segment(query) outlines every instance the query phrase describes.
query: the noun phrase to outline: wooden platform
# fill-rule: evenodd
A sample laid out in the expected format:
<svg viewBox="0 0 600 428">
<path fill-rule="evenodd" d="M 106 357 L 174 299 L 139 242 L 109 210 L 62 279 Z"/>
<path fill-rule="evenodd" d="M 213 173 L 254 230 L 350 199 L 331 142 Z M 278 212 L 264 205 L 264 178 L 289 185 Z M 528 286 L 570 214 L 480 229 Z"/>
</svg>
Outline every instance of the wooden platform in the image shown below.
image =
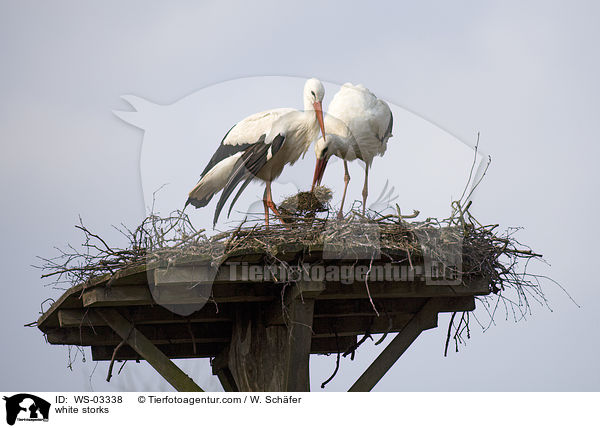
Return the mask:
<svg viewBox="0 0 600 428">
<path fill-rule="evenodd" d="M 168 266 L 164 263 L 126 269 L 112 276 L 107 275 L 69 289 L 38 319 L 38 326 L 45 334 L 49 343 L 90 346 L 93 360 L 148 360 L 177 390 L 201 390 L 198 386 L 180 371 L 170 360 L 177 358 L 213 358 L 213 372 L 218 375 L 225 390 L 308 390 L 308 354 L 326 354 L 346 351 L 357 343 L 357 337 L 369 333 L 398 333 L 397 337 L 356 384 L 353 390 L 370 390 L 418 335 L 422 331 L 437 326 L 437 313 L 470 311 L 475 308 L 474 296 L 489 294 L 486 278 L 471 278 L 455 285 L 433 284 L 418 260 L 402 268 L 410 275 L 403 281 L 346 281 L 305 278 L 292 282 L 271 278 L 253 282 L 247 277 L 251 267 L 264 270 L 265 255 L 258 252 L 245 252 L 236 255 L 216 270 L 206 257 L 189 258 Z M 323 259 L 319 249 L 292 246 L 280 249 L 275 256 L 282 263 L 348 267 L 361 265 L 360 261 Z M 382 264 L 381 260 L 365 264 L 371 269 Z"/>
</svg>

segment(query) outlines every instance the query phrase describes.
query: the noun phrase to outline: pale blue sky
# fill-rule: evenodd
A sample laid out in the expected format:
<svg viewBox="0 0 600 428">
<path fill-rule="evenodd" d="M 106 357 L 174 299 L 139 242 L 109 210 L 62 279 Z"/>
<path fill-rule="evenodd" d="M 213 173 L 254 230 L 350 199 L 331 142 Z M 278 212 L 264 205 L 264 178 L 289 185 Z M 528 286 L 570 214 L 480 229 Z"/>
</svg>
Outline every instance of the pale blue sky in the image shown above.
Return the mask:
<svg viewBox="0 0 600 428">
<path fill-rule="evenodd" d="M 463 140 L 472 141 L 480 130 L 481 148 L 495 159 L 472 208 L 480 219 L 506 226 L 525 226 L 518 237 L 545 255 L 551 266 L 538 265 L 535 269 L 560 281 L 583 307 L 579 309 L 551 283 L 544 287 L 554 311 L 537 308 L 527 322 L 502 321 L 483 334 L 474 325 L 472 338 L 461 352 L 443 358 L 444 327 L 423 334 L 380 383 L 377 390 L 598 390 L 600 382 L 598 315 L 600 311 L 598 283 L 593 272 L 598 234 L 589 220 L 598 209 L 599 102 L 598 2 L 418 2 L 371 3 L 279 2 L 148 2 L 4 1 L 0 3 L 0 135 L 2 147 L 0 166 L 3 291 L 0 339 L 5 344 L 0 389 L 26 391 L 87 389 L 94 363 L 77 361 L 72 372 L 66 368 L 67 348 L 46 345 L 39 330 L 21 327 L 37 317 L 41 300 L 60 294 L 42 286 L 38 271 L 30 267 L 37 255 L 52 256 L 52 247 L 81 240 L 73 227 L 80 214 L 92 228 L 113 237 L 110 224 L 135 224 L 144 214 L 139 167 L 142 133 L 113 116 L 112 110 L 128 109 L 119 96 L 130 93 L 167 105 L 216 83 L 248 76 L 315 76 L 332 83 L 361 82 L 382 97 L 425 118 Z M 106 363 L 99 364 L 91 383 L 96 390 L 123 388 L 157 389 L 166 387 L 146 365 L 131 364 L 109 384 L 105 383 Z M 378 349 L 370 347 L 356 363 L 346 360 L 329 390 L 345 390 Z M 312 359 L 314 386 L 331 374 L 335 360 Z M 201 386 L 216 389 L 205 364 L 184 363 Z M 200 159 L 195 177 L 206 161 Z M 300 101 L 293 99 L 288 106 L 299 106 Z"/>
</svg>

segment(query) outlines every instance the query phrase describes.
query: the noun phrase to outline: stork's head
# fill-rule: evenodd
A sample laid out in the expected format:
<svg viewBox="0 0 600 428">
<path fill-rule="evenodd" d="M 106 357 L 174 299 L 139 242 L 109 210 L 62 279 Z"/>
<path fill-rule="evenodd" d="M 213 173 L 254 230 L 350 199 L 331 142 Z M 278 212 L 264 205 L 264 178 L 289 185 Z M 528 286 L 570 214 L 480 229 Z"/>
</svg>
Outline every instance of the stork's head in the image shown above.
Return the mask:
<svg viewBox="0 0 600 428">
<path fill-rule="evenodd" d="M 342 139 L 340 136 L 333 134 L 326 134 L 325 138 L 318 139 L 315 145 L 316 163 L 312 186 L 312 190 L 314 190 L 315 186 L 320 185 L 328 161 L 331 156 L 338 154 L 343 143 Z"/>
<path fill-rule="evenodd" d="M 315 146 L 315 152 L 317 160 L 322 159 L 329 159 L 330 156 L 335 155 L 340 155 L 342 151 L 341 149 L 346 145 L 344 137 L 334 134 L 328 133 L 325 138 L 320 138 L 316 141 Z"/>
<path fill-rule="evenodd" d="M 325 91 L 323 84 L 316 78 L 312 78 L 307 80 L 305 84 L 303 94 L 304 92 L 304 99 L 310 101 L 311 106 L 315 103 L 321 103 L 324 97 Z"/>
<path fill-rule="evenodd" d="M 322 136 L 325 136 L 325 130 L 323 118 L 322 102 L 324 97 L 325 90 L 323 85 L 317 78 L 311 78 L 306 81 L 303 92 L 304 96 L 304 107 L 305 111 L 313 110 L 320 127 Z"/>
</svg>

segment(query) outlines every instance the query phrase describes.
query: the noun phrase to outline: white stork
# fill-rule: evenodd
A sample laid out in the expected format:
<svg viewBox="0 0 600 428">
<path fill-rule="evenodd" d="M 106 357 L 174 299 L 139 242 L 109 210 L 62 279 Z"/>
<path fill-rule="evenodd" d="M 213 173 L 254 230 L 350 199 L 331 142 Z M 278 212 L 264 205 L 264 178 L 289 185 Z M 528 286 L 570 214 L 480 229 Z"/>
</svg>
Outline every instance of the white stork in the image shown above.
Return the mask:
<svg viewBox="0 0 600 428">
<path fill-rule="evenodd" d="M 325 120 L 325 126 L 328 131 L 324 138 L 319 139 L 315 146 L 315 150 L 317 159 L 312 187 L 320 183 L 330 156 L 334 155 L 342 159 L 344 164 L 344 188 L 341 206 L 337 217 L 342 217 L 347 188 L 350 179 L 347 162 L 359 159 L 365 163 L 365 179 L 362 193 L 363 199 L 362 211 L 364 215 L 368 190 L 368 177 L 369 169 L 375 156 L 384 154 L 387 147 L 387 142 L 392 135 L 393 118 L 390 108 L 386 102 L 378 98 L 362 85 L 354 85 L 347 82 L 335 95 L 330 104 Z"/>
<path fill-rule="evenodd" d="M 279 216 L 271 195 L 271 182 L 280 175 L 285 165 L 292 165 L 305 153 L 312 142 L 317 138 L 320 129 L 325 136 L 322 107 L 324 88 L 319 80 L 313 78 L 306 81 L 303 92 L 304 111 L 287 108 L 274 109 L 251 115 L 233 126 L 225 136 L 204 170 L 198 183 L 190 192 L 186 205 L 191 204 L 197 208 L 206 206 L 215 194 L 223 190 L 214 214 L 213 225 L 217 222 L 220 213 L 227 200 L 238 184 L 242 183 L 229 208 L 229 213 L 242 192 L 254 178 L 266 183 L 263 199 L 265 214 L 265 224 L 269 224 L 269 209 Z"/>
</svg>

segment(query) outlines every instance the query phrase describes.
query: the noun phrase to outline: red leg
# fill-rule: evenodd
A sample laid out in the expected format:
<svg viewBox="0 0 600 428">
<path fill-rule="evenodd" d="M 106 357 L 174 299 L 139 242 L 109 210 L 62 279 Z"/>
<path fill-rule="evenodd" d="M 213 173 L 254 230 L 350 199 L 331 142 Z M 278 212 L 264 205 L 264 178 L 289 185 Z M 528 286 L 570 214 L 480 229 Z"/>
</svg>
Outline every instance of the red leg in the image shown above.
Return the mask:
<svg viewBox="0 0 600 428">
<path fill-rule="evenodd" d="M 265 190 L 266 198 L 266 203 L 267 205 L 279 219 L 283 224 L 284 222 L 281 215 L 272 199 L 271 188 L 271 183 L 267 181 Z"/>
<path fill-rule="evenodd" d="M 267 198 L 268 198 L 267 188 L 265 188 L 265 191 L 263 197 L 263 201 L 265 217 L 265 226 L 269 227 L 269 206 Z"/>
</svg>

